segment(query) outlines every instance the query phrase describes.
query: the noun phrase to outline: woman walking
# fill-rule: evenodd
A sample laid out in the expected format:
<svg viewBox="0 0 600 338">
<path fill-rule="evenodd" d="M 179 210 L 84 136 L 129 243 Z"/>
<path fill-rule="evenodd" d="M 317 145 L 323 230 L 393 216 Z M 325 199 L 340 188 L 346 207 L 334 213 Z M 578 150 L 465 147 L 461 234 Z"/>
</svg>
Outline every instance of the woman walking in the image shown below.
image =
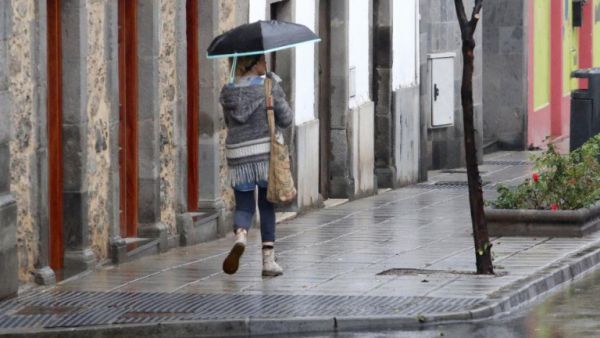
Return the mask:
<svg viewBox="0 0 600 338">
<path fill-rule="evenodd" d="M 275 276 L 283 274 L 283 270 L 275 261 L 274 247 L 275 237 L 275 216 L 274 205 L 267 200 L 267 186 L 269 167 L 270 142 L 265 95 L 265 76 L 272 81 L 273 108 L 275 113 L 275 122 L 278 128 L 288 128 L 293 120 L 293 113 L 286 100 L 285 93 L 279 84 L 281 80 L 275 73 L 268 73 L 264 54 L 237 58 L 237 62 L 233 62 L 235 81 L 224 86 L 221 92 L 220 101 L 223 107 L 228 133 L 226 144 L 226 155 L 229 168 L 231 184 L 234 190 L 236 206 L 234 220 L 235 241 L 233 246 L 223 263 L 223 271 L 228 274 L 234 274 L 238 269 L 240 259 L 245 250 L 248 232 L 255 212 L 255 191 L 258 186 L 258 203 L 260 218 L 263 263 L 262 276 Z"/>
</svg>

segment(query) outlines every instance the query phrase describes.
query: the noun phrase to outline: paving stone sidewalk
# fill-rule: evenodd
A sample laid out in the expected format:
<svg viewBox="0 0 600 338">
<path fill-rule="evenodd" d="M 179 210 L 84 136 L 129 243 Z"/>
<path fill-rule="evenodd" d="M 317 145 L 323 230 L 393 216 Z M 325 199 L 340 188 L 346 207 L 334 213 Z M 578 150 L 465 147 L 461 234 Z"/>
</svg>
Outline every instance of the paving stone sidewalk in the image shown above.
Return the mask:
<svg viewBox="0 0 600 338">
<path fill-rule="evenodd" d="M 37 333 L 43 336 L 89 336 L 102 332 L 115 336 L 132 334 L 194 336 L 222 334 L 274 333 L 305 331 L 398 328 L 443 320 L 465 320 L 490 316 L 516 307 L 594 267 L 600 260 L 600 233 L 581 238 L 544 238 L 506 237 L 493 239 L 493 250 L 497 276 L 474 275 L 475 261 L 467 195 L 466 174 L 461 170 L 431 172 L 428 182 L 382 193 L 378 195 L 315 211 L 278 224 L 276 249 L 279 263 L 286 269 L 283 276 L 268 279 L 261 276 L 260 237 L 258 229 L 251 231 L 247 250 L 238 273 L 230 277 L 221 271 L 221 264 L 231 245 L 232 237 L 190 247 L 185 247 L 117 266 L 110 265 L 88 274 L 59 283 L 56 287 L 34 291 L 13 300 L 0 303 L 0 334 Z M 484 191 L 488 198 L 493 197 L 495 183 L 516 184 L 532 172 L 527 152 L 500 152 L 487 156 L 480 168 L 484 182 L 490 182 Z"/>
</svg>

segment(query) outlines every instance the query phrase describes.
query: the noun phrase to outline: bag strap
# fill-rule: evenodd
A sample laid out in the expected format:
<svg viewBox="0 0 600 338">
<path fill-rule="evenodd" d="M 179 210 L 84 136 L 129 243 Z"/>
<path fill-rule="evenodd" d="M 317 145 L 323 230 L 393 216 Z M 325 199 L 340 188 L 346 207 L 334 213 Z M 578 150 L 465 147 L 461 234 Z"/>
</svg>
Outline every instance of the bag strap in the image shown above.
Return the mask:
<svg viewBox="0 0 600 338">
<path fill-rule="evenodd" d="M 274 110 L 273 106 L 272 87 L 272 79 L 267 77 L 264 82 L 265 92 L 265 102 L 267 111 L 267 115 L 269 128 L 271 140 L 275 140 L 276 138 Z"/>
</svg>

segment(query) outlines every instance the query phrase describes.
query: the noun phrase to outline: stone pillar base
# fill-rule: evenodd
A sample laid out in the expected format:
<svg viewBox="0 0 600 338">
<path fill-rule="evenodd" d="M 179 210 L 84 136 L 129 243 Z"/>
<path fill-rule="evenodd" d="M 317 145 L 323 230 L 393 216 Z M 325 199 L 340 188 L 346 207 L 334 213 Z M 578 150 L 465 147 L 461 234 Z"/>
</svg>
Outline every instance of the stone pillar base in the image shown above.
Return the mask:
<svg viewBox="0 0 600 338">
<path fill-rule="evenodd" d="M 218 236 L 218 213 L 213 211 L 214 212 L 191 212 L 178 215 L 177 223 L 178 225 L 178 232 L 180 237 L 179 244 L 182 246 L 192 245 L 216 239 Z"/>
<path fill-rule="evenodd" d="M 37 284 L 46 286 L 48 285 L 52 285 L 56 283 L 56 277 L 54 272 L 50 267 L 46 266 L 35 270 L 34 275 L 34 280 Z"/>
<path fill-rule="evenodd" d="M 157 223 L 143 224 L 138 225 L 138 236 L 144 238 L 151 238 L 159 240 L 159 252 L 165 252 L 169 248 L 168 242 L 168 238 L 167 227 L 164 223 L 156 222 Z"/>
<path fill-rule="evenodd" d="M 376 188 L 395 188 L 396 172 L 396 168 L 390 166 L 390 167 L 375 168 L 375 173 L 377 180 L 377 184 Z"/>
<path fill-rule="evenodd" d="M 14 198 L 9 194 L 0 195 L 0 300 L 17 295 L 19 285 L 18 276 L 17 239 L 16 241 L 17 226 L 16 221 L 17 208 Z"/>
<path fill-rule="evenodd" d="M 110 254 L 111 260 L 113 264 L 117 264 L 126 260 L 127 254 L 127 250 L 126 241 L 120 237 L 116 237 L 111 240 L 110 247 Z"/>
<path fill-rule="evenodd" d="M 334 177 L 330 183 L 330 197 L 335 198 L 345 198 L 352 199 L 354 196 L 355 188 L 355 184 L 353 179 L 341 177 Z"/>
<path fill-rule="evenodd" d="M 90 248 L 86 248 L 82 250 L 66 250 L 64 256 L 64 278 L 89 270 L 94 270 L 96 263 L 96 258 L 94 253 Z"/>
</svg>

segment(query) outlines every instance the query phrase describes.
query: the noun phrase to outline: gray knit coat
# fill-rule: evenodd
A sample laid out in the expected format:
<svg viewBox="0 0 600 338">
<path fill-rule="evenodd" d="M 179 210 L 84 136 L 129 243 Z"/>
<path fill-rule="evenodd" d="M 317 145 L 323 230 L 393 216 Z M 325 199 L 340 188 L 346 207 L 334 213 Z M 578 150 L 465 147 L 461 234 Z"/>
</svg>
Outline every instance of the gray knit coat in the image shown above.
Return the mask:
<svg viewBox="0 0 600 338">
<path fill-rule="evenodd" d="M 230 84 L 224 86 L 220 95 L 220 102 L 223 108 L 226 124 L 228 128 L 228 135 L 226 141 L 226 154 L 230 175 L 231 185 L 235 187 L 240 184 L 267 181 L 269 164 L 270 142 L 266 107 L 265 102 L 264 83 L 245 86 L 238 86 Z M 293 120 L 293 113 L 288 103 L 284 92 L 279 83 L 280 79 L 277 75 L 270 73 L 266 75 L 273 79 L 272 92 L 276 126 L 280 128 L 286 128 L 290 126 Z"/>
</svg>

